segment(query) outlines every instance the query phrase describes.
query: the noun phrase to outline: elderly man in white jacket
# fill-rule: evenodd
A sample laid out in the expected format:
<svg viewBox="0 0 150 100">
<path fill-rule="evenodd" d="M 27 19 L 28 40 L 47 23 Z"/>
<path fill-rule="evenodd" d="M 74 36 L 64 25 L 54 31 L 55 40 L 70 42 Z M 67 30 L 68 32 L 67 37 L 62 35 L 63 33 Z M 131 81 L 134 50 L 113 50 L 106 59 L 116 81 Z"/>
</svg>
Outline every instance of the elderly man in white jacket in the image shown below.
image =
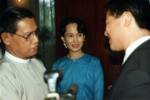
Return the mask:
<svg viewBox="0 0 150 100">
<path fill-rule="evenodd" d="M 43 76 L 44 71 L 45 73 L 45 68 L 41 62 L 35 58 L 34 57 L 34 56 L 37 52 L 39 40 L 38 39 L 37 28 L 38 28 L 36 23 L 35 18 L 32 12 L 24 8 L 14 7 L 13 8 L 9 8 L 5 10 L 2 14 L 0 18 L 0 28 L 1 44 L 2 50 L 4 54 L 0 63 L 0 100 L 44 100 L 45 97 L 47 93 L 47 87 L 44 81 Z"/>
</svg>

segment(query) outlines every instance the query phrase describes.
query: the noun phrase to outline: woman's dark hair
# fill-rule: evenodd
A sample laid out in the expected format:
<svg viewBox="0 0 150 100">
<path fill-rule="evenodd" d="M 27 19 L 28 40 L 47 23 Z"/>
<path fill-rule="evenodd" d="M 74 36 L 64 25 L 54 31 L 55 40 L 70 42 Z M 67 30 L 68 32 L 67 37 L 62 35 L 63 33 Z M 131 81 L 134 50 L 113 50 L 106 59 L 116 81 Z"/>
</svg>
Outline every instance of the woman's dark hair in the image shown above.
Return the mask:
<svg viewBox="0 0 150 100">
<path fill-rule="evenodd" d="M 65 18 L 62 22 L 61 24 L 59 34 L 60 32 L 61 36 L 64 36 L 65 30 L 66 32 L 66 27 L 68 24 L 75 23 L 77 24 L 77 28 L 78 32 L 83 33 L 85 35 L 87 35 L 87 32 L 85 24 L 78 18 L 74 17 L 68 17 L 70 18 Z"/>
</svg>

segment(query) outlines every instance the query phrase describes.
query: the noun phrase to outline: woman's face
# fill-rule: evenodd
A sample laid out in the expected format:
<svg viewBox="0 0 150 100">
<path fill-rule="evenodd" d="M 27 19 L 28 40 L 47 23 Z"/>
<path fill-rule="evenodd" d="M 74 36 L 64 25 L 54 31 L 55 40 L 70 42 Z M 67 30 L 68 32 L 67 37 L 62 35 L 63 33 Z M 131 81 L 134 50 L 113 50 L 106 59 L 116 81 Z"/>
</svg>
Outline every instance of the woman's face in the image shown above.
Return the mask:
<svg viewBox="0 0 150 100">
<path fill-rule="evenodd" d="M 65 37 L 61 37 L 62 40 L 66 45 L 69 50 L 69 52 L 78 52 L 82 51 L 82 47 L 84 43 L 85 37 L 85 36 L 83 33 L 79 33 L 77 29 L 77 27 L 78 27 L 76 23 L 69 23 L 71 24 L 66 25 L 65 30 L 66 30 L 64 36 Z"/>
</svg>

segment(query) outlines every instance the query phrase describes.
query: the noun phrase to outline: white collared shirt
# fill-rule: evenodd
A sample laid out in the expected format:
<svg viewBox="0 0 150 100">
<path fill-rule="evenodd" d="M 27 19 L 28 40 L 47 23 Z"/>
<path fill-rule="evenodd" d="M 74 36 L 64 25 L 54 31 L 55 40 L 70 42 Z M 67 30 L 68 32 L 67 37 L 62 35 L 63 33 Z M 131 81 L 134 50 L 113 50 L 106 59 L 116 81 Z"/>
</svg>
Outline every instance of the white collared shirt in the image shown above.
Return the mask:
<svg viewBox="0 0 150 100">
<path fill-rule="evenodd" d="M 24 59 L 17 57 L 6 51 L 5 52 L 4 58 L 2 58 L 2 62 L 0 64 L 0 100 L 44 100 L 44 99 L 48 92 L 48 89 L 43 77 L 45 70 L 45 68 L 41 62 L 35 58 L 28 59 Z"/>
<path fill-rule="evenodd" d="M 13 55 L 7 51 L 5 51 L 5 56 L 4 54 L 5 58 L 8 58 L 13 61 L 20 63 L 28 63 L 30 59 L 25 59 L 19 58 Z"/>
<path fill-rule="evenodd" d="M 123 58 L 123 63 L 125 63 L 125 62 L 130 55 L 131 55 L 133 51 L 143 43 L 149 40 L 150 38 L 150 36 L 145 36 L 139 39 L 134 42 L 126 49 L 124 59 Z"/>
</svg>

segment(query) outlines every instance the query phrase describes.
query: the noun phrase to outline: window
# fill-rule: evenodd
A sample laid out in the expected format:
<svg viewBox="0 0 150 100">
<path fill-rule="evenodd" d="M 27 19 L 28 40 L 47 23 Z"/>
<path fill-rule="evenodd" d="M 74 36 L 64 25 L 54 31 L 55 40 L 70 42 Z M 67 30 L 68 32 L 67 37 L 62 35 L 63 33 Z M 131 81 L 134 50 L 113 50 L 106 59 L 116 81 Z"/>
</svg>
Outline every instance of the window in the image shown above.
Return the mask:
<svg viewBox="0 0 150 100">
<path fill-rule="evenodd" d="M 40 41 L 39 55 L 38 55 L 45 64 L 46 67 L 49 68 L 51 67 L 51 65 L 53 62 L 55 58 L 55 40 L 56 42 L 55 36 L 56 32 L 55 31 L 55 1 L 53 0 L 39 0 L 39 25 L 41 29 L 40 36 L 39 38 L 41 42 Z"/>
<path fill-rule="evenodd" d="M 40 21 L 40 26 L 43 27 L 47 27 L 49 30 L 51 34 L 55 35 L 55 7 L 54 3 L 55 5 L 54 0 L 39 0 L 39 7 Z"/>
</svg>

